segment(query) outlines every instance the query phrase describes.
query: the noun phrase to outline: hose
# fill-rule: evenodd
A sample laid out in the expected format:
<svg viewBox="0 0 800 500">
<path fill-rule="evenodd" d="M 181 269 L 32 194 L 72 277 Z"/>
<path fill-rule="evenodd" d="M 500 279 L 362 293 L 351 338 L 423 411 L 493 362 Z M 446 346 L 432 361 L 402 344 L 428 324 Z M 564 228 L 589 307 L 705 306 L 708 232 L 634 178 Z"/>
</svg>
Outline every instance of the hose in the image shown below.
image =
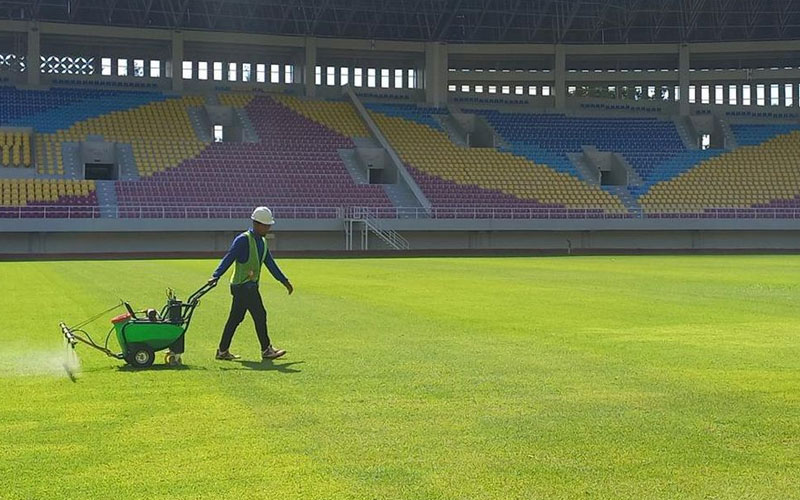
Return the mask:
<svg viewBox="0 0 800 500">
<path fill-rule="evenodd" d="M 75 331 L 83 331 L 79 329 L 96 320 L 110 312 L 118 308 L 122 307 L 122 303 L 114 306 L 84 321 L 69 328 L 70 330 Z"/>
</svg>

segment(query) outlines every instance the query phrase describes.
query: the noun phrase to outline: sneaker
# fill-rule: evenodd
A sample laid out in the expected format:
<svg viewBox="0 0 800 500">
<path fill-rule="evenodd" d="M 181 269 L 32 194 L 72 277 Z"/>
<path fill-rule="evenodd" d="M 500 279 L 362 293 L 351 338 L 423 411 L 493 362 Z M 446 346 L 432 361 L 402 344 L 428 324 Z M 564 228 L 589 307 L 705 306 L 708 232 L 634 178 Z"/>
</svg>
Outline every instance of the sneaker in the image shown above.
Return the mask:
<svg viewBox="0 0 800 500">
<path fill-rule="evenodd" d="M 215 358 L 218 360 L 233 360 L 240 359 L 240 357 L 241 356 L 230 353 L 230 351 L 220 351 L 218 349 Z"/>
<path fill-rule="evenodd" d="M 266 350 L 262 351 L 262 359 L 276 359 L 286 354 L 286 351 L 282 349 L 276 349 L 270 345 Z"/>
</svg>

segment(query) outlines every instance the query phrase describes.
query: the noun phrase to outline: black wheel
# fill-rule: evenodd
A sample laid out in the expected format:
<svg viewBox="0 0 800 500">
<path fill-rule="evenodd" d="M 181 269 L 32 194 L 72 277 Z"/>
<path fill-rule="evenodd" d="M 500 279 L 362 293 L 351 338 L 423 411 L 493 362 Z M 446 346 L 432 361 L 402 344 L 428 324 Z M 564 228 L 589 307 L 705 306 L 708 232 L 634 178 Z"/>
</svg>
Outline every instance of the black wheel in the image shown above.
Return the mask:
<svg viewBox="0 0 800 500">
<path fill-rule="evenodd" d="M 155 356 L 154 351 L 149 346 L 142 344 L 134 344 L 129 346 L 128 353 L 126 360 L 132 367 L 139 368 L 145 368 L 149 367 L 153 364 Z"/>
</svg>

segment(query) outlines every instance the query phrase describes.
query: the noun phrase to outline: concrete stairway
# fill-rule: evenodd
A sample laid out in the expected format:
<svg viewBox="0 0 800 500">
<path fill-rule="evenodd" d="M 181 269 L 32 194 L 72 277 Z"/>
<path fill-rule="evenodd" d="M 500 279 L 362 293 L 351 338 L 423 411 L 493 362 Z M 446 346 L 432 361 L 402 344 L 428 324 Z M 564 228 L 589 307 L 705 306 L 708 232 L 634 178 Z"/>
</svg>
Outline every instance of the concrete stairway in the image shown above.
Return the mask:
<svg viewBox="0 0 800 500">
<path fill-rule="evenodd" d="M 686 122 L 686 118 L 677 116 L 673 118 L 673 122 L 680 137 L 685 147 L 690 150 L 695 150 L 699 149 L 697 142 L 692 136 L 691 132 L 687 126 Z"/>
<path fill-rule="evenodd" d="M 116 218 L 118 203 L 115 187 L 116 181 L 100 180 L 95 181 L 97 197 L 100 208 L 100 214 L 101 218 Z"/>
<path fill-rule="evenodd" d="M 638 186 L 642 185 L 644 181 L 638 173 L 629 162 L 625 156 L 620 153 L 615 153 L 616 157 L 626 170 L 628 175 L 628 185 Z"/>
<path fill-rule="evenodd" d="M 388 140 L 369 114 L 353 90 L 351 86 L 348 85 L 344 87 L 344 93 L 353 105 L 357 113 L 369 131 L 373 139 L 385 150 L 398 172 L 398 183 L 403 183 L 415 197 L 420 205 L 428 212 L 431 208 L 431 204 L 419 187 Z"/>
<path fill-rule="evenodd" d="M 468 147 L 466 139 L 454 126 L 452 122 L 452 118 L 448 115 L 433 115 L 435 121 L 439 123 L 447 134 L 452 142 L 456 145 L 462 147 Z"/>
<path fill-rule="evenodd" d="M 575 153 L 573 152 L 566 155 L 574 166 L 581 179 L 585 182 L 592 185 L 599 185 L 600 181 L 599 174 L 593 171 L 586 161 L 583 153 Z"/>
<path fill-rule="evenodd" d="M 121 143 L 117 143 L 115 147 L 119 171 L 119 180 L 128 181 L 136 181 L 140 178 L 138 170 L 131 145 Z"/>
<path fill-rule="evenodd" d="M 383 184 L 382 188 L 396 208 L 406 208 L 413 209 L 404 214 L 401 210 L 399 216 L 404 218 L 421 216 L 424 213 L 426 217 L 428 213 L 421 209 L 422 205 L 402 177 L 400 175 L 396 184 Z M 354 150 L 339 150 L 339 154 L 342 158 L 348 171 L 356 184 L 368 184 L 368 180 L 366 174 L 357 161 Z M 352 139 L 358 148 L 379 148 L 380 144 L 371 138 L 357 137 Z"/>
<path fill-rule="evenodd" d="M 242 126 L 242 140 L 246 143 L 255 143 L 260 142 L 260 138 L 253 125 L 245 109 L 239 108 L 234 108 L 234 111 Z"/>
<path fill-rule="evenodd" d="M 718 119 L 718 122 L 723 133 L 725 150 L 729 151 L 739 148 L 738 142 L 732 130 L 728 121 L 723 119 Z"/>
<path fill-rule="evenodd" d="M 338 152 L 340 157 L 343 161 L 346 168 L 351 177 L 356 184 L 368 184 L 368 180 L 363 170 L 359 166 L 356 157 L 355 150 L 351 149 L 339 149 Z"/>
<path fill-rule="evenodd" d="M 211 130 L 211 126 L 203 109 L 199 107 L 188 107 L 187 111 L 189 115 L 192 126 L 199 140 L 208 143 L 212 142 Z"/>
<path fill-rule="evenodd" d="M 62 153 L 64 173 L 64 178 L 69 179 L 83 179 L 83 169 L 80 160 L 80 148 L 78 142 L 64 142 L 62 145 Z"/>
<path fill-rule="evenodd" d="M 603 189 L 619 198 L 628 210 L 634 213 L 641 213 L 641 206 L 626 186 L 603 186 Z"/>
<path fill-rule="evenodd" d="M 422 206 L 419 201 L 405 183 L 401 180 L 394 184 L 385 184 L 382 186 L 385 192 L 396 208 L 407 209 L 412 209 L 407 211 L 399 210 L 399 217 L 404 218 L 414 218 L 427 217 L 427 211 L 421 210 Z"/>
</svg>

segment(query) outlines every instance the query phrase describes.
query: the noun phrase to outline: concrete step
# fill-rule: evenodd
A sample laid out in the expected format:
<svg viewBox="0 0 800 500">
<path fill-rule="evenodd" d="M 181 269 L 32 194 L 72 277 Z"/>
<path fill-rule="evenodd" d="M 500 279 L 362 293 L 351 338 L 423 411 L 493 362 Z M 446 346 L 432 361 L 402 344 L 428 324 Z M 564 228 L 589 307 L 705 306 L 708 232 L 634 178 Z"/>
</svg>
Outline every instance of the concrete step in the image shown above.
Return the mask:
<svg viewBox="0 0 800 500">
<path fill-rule="evenodd" d="M 64 178 L 69 179 L 83 179 L 83 169 L 80 160 L 80 148 L 78 142 L 64 142 L 62 145 L 62 154 L 64 173 Z"/>
<path fill-rule="evenodd" d="M 439 123 L 447 134 L 452 143 L 460 147 L 469 147 L 466 141 L 466 138 L 461 135 L 452 124 L 448 115 L 433 115 L 434 120 Z"/>
<path fill-rule="evenodd" d="M 242 108 L 234 108 L 234 111 L 238 117 L 242 125 L 243 135 L 243 142 L 252 143 L 260 142 L 260 138 L 252 123 L 246 110 Z"/>
<path fill-rule="evenodd" d="M 192 126 L 199 140 L 208 143 L 212 142 L 211 130 L 211 126 L 208 120 L 204 109 L 199 107 L 189 107 L 187 111 L 189 115 Z"/>
<path fill-rule="evenodd" d="M 630 212 L 641 213 L 641 206 L 626 186 L 603 186 L 603 189 L 612 194 L 618 197 L 623 204 Z"/>
<path fill-rule="evenodd" d="M 385 192 L 396 208 L 411 208 L 413 213 L 406 214 L 400 213 L 400 218 L 414 217 L 422 206 L 419 201 L 405 183 L 401 180 L 395 184 L 386 184 L 382 185 Z"/>
<path fill-rule="evenodd" d="M 628 177 L 628 184 L 631 185 L 638 186 L 642 185 L 644 181 L 638 173 L 632 166 L 626 158 L 620 153 L 615 153 L 617 158 L 627 171 Z"/>
<path fill-rule="evenodd" d="M 719 119 L 719 123 L 723 133 L 725 150 L 733 150 L 739 148 L 738 142 L 727 120 Z"/>
<path fill-rule="evenodd" d="M 681 117 L 674 117 L 673 122 L 680 137 L 685 147 L 690 150 L 695 150 L 699 149 L 696 141 L 692 139 L 692 135 L 689 130 L 686 126 L 685 122 L 685 118 Z"/>
<path fill-rule="evenodd" d="M 583 153 L 567 153 L 568 158 L 574 166 L 581 179 L 591 185 L 599 185 L 600 181 L 598 172 L 593 172 L 591 168 L 584 159 Z"/>
<path fill-rule="evenodd" d="M 355 150 L 351 149 L 339 149 L 338 152 L 340 157 L 343 161 L 348 172 L 353 180 L 357 184 L 368 184 L 368 180 L 363 170 L 359 167 L 356 159 Z"/>
<path fill-rule="evenodd" d="M 118 203 L 115 186 L 116 181 L 108 181 L 102 180 L 100 181 L 95 181 L 97 197 L 100 208 L 100 214 L 101 218 L 116 218 Z"/>
<path fill-rule="evenodd" d="M 128 181 L 136 181 L 140 179 L 138 168 L 136 164 L 132 148 L 130 144 L 116 143 L 116 156 L 118 161 L 119 175 L 119 180 Z"/>
</svg>

